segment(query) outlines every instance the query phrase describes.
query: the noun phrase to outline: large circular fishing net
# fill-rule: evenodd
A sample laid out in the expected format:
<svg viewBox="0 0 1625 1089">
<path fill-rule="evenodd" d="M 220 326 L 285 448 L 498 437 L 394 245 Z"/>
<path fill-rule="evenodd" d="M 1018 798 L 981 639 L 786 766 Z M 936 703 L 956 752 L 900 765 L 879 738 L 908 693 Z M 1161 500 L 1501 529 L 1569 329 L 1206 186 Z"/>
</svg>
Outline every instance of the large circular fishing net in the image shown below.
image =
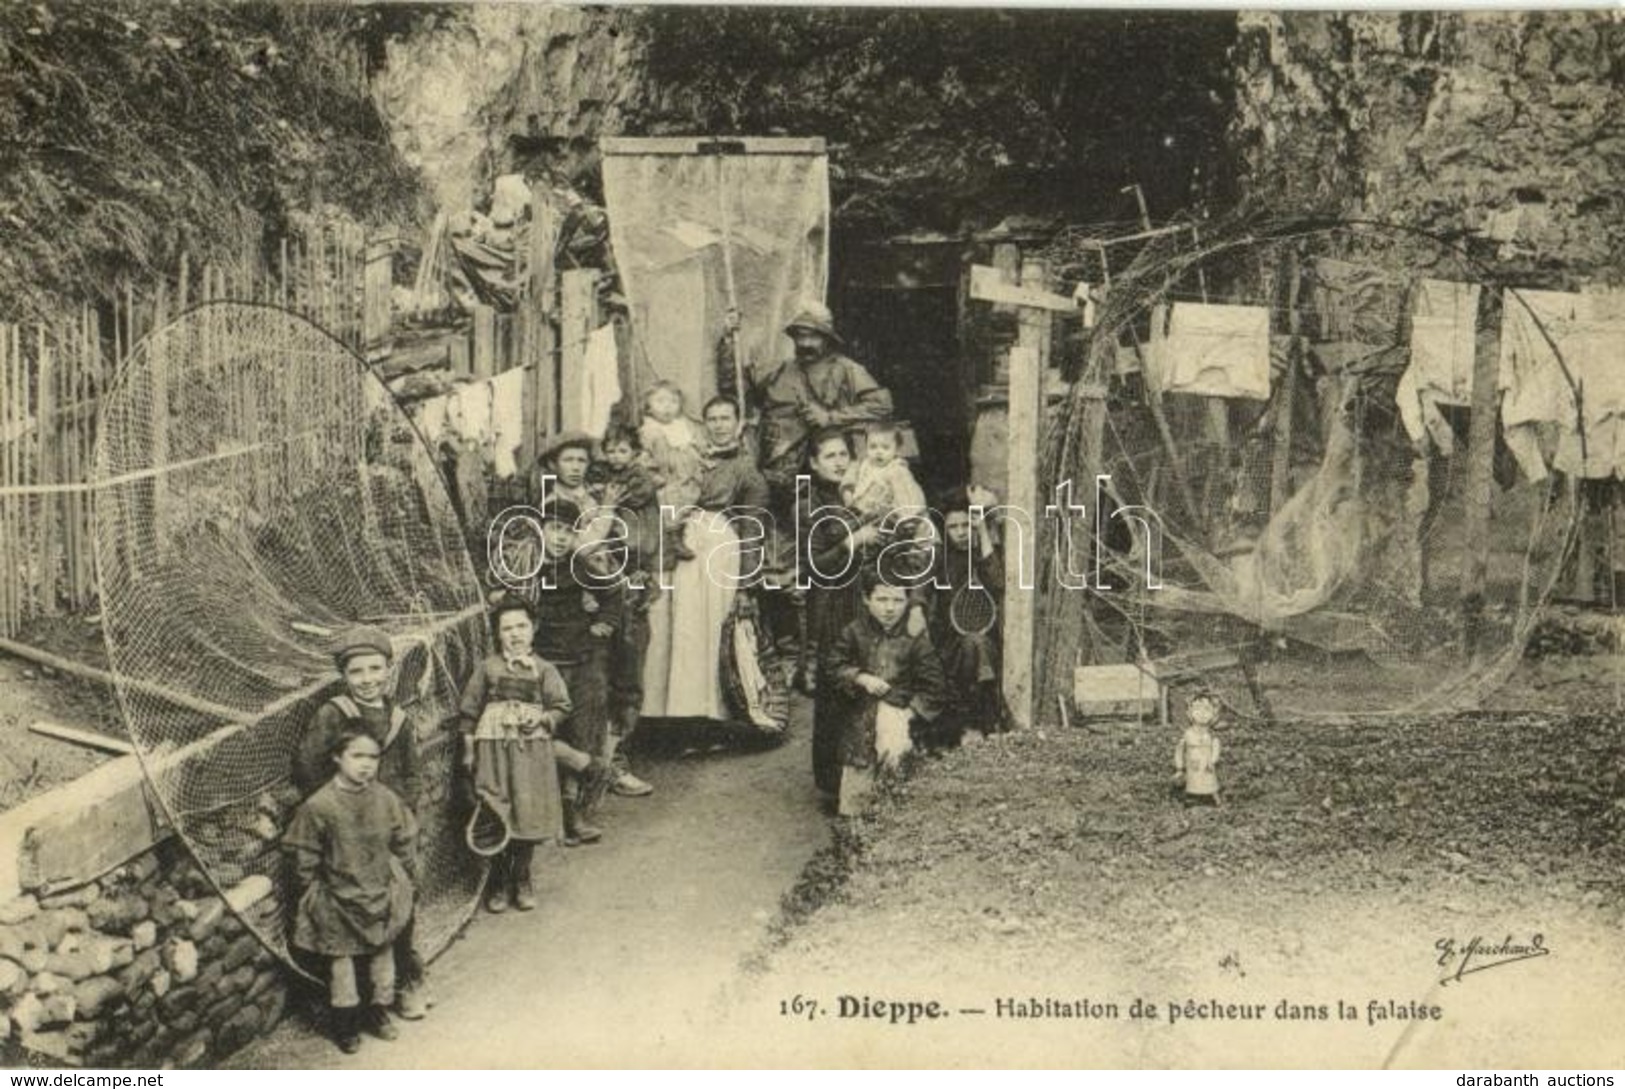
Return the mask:
<svg viewBox="0 0 1625 1089">
<path fill-rule="evenodd" d="M 1236 710 L 1293 718 L 1468 709 L 1509 677 L 1563 569 L 1579 517 L 1577 477 L 1612 472 L 1563 460 L 1562 448 L 1586 443 L 1585 414 L 1561 395 L 1575 373 L 1573 329 L 1511 289 L 1499 294 L 1492 273 L 1457 248 L 1416 232 L 1347 222 L 1252 224 L 1162 235 L 1106 268 L 1100 247 L 1057 240 L 1048 262 L 1056 288 L 1084 280 L 1105 290 L 1064 405 L 1053 419 L 1041 472 L 1045 488 L 1070 479 L 1092 509 L 1095 475 L 1110 475 L 1104 521 L 1045 526 L 1039 585 L 1055 586 L 1061 533 L 1082 556 L 1097 532 L 1106 590 L 1041 594 L 1038 673 L 1047 707 L 1071 690 L 1074 666 L 1141 661 L 1173 681 L 1206 682 Z M 1491 460 L 1471 421 L 1473 368 L 1486 352 L 1497 355 L 1500 412 Z M 1540 367 L 1549 370 L 1546 416 L 1514 429 L 1508 408 Z M 1544 473 L 1535 448 L 1558 451 Z"/>
<path fill-rule="evenodd" d="M 292 758 L 316 708 L 341 689 L 330 653 L 334 631 L 362 621 L 386 629 L 395 647 L 394 695 L 409 715 L 418 748 L 424 770 L 418 944 L 430 954 L 441 949 L 472 911 L 484 871 L 464 846 L 448 797 L 455 746 L 447 729 L 461 684 L 487 644 L 480 591 L 457 517 L 430 454 L 381 382 L 342 344 L 299 316 L 267 306 L 215 302 L 190 311 L 137 346 L 103 403 L 94 471 L 95 536 L 107 647 L 129 735 L 162 808 L 208 878 L 261 941 L 295 967 L 286 943 L 293 902 L 279 845 L 282 830 L 302 797 L 292 781 Z"/>
</svg>

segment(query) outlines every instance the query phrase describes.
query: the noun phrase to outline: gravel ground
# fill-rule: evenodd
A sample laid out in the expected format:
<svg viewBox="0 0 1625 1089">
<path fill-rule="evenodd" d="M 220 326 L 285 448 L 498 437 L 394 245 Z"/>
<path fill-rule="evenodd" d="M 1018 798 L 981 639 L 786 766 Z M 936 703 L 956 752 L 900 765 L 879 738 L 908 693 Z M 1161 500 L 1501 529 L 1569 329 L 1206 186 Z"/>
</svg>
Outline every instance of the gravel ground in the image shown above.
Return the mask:
<svg viewBox="0 0 1625 1089">
<path fill-rule="evenodd" d="M 1450 718 L 1384 720 L 1353 725 L 1233 721 L 1221 729 L 1223 808 L 1186 810 L 1168 792 L 1177 726 L 1111 724 L 1004 736 L 930 759 L 808 869 L 779 929 L 754 960 L 756 983 L 728 1021 L 758 1061 L 845 1064 L 1177 1066 L 1621 1066 L 1625 1052 L 1617 1034 L 1621 954 L 1621 722 L 1616 714 L 1484 713 Z M 940 1004 L 948 1016 L 911 1025 L 863 1016 L 862 996 Z M 1464 965 L 1437 943 L 1531 946 L 1536 933 L 1546 955 L 1476 971 L 1503 956 L 1474 952 Z M 1000 1017 L 1000 1000 L 1084 1000 L 1073 1018 Z M 1158 1011 L 1156 1019 L 1131 1016 L 1137 998 Z M 1593 682 L 1593 703 L 1613 694 Z"/>
</svg>

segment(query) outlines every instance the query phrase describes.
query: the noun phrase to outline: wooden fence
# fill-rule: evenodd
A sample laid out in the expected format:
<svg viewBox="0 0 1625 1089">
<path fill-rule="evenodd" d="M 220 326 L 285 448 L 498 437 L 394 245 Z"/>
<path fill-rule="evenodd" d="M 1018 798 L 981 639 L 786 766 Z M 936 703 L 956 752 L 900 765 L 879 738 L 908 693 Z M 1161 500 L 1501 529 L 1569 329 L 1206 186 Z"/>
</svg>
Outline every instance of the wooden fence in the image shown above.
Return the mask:
<svg viewBox="0 0 1625 1089">
<path fill-rule="evenodd" d="M 0 324 L 0 636 L 12 638 L 34 618 L 92 610 L 96 599 L 90 496 L 99 399 L 142 338 L 194 304 L 218 300 L 249 301 L 284 307 L 310 319 L 358 352 L 388 332 L 391 246 L 370 243 L 361 228 L 349 224 L 312 230 L 302 239 L 286 239 L 269 262 L 250 254 L 232 262 L 195 266 L 184 257 L 172 280 L 142 287 L 129 283 L 118 297 L 96 307 L 84 306 L 29 327 Z"/>
</svg>

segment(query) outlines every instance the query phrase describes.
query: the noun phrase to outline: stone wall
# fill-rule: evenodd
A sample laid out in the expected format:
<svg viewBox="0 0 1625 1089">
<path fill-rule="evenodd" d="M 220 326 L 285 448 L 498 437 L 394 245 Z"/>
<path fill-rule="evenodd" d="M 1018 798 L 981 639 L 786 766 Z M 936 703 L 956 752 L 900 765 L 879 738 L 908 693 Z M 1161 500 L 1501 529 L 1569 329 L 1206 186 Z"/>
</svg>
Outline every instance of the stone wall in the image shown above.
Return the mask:
<svg viewBox="0 0 1625 1089">
<path fill-rule="evenodd" d="M 290 980 L 277 959 L 263 948 L 237 915 L 268 909 L 272 883 L 263 877 L 250 877 L 222 897 L 216 894 L 176 839 L 167 839 L 85 885 L 44 895 L 27 892 L 0 905 L 0 1030 L 9 1041 L 47 1062 L 98 1067 L 188 1067 L 214 1063 L 281 1021 L 288 1000 Z"/>
<path fill-rule="evenodd" d="M 1510 275 L 1557 283 L 1618 278 L 1625 237 L 1625 98 L 1625 21 L 1618 11 L 1547 11 L 1543 12 L 1258 12 L 1241 14 L 1233 56 L 1237 82 L 1233 138 L 1246 166 L 1241 186 L 1261 206 L 1286 211 L 1310 209 L 1371 217 L 1454 237 L 1470 233 L 1485 241 L 1483 254 Z"/>
<path fill-rule="evenodd" d="M 182 841 L 166 826 L 136 759 L 128 756 L 0 815 L 0 1040 L 29 1053 L 31 1061 L 85 1066 L 182 1067 L 212 1066 L 281 1020 L 292 990 L 303 985 L 256 936 L 283 934 L 290 913 L 279 839 L 299 795 L 289 784 L 215 811 L 189 833 L 234 845 L 211 864 L 214 888 Z M 483 879 L 483 865 L 466 850 L 451 791 L 457 747 L 435 721 L 423 721 L 418 742 L 424 786 L 419 853 L 426 884 L 420 889 L 417 934 L 420 948 L 430 957 L 445 946 L 465 922 Z"/>
</svg>

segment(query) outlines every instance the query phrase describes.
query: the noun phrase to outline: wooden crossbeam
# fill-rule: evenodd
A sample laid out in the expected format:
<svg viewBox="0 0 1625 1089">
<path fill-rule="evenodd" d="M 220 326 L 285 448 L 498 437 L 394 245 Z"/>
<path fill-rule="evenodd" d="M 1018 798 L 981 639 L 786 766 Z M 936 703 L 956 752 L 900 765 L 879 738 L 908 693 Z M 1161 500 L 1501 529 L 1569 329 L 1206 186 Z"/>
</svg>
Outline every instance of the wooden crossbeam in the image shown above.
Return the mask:
<svg viewBox="0 0 1625 1089">
<path fill-rule="evenodd" d="M 1013 284 L 1006 281 L 1002 269 L 974 264 L 971 268 L 970 295 L 972 299 L 1020 307 L 1028 307 L 1061 314 L 1078 315 L 1082 312 L 1077 302 L 1072 298 L 1050 292 L 1039 284 Z"/>
</svg>

